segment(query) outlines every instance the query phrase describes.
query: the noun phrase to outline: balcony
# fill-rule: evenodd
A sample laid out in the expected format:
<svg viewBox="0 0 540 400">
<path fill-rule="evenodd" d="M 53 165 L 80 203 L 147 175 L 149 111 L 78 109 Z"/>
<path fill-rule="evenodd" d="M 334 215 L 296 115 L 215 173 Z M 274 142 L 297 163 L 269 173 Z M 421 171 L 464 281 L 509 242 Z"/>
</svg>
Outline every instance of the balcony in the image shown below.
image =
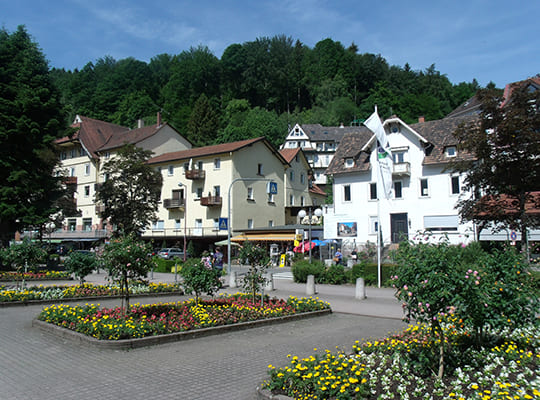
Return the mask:
<svg viewBox="0 0 540 400">
<path fill-rule="evenodd" d="M 220 196 L 209 196 L 207 197 L 201 197 L 200 200 L 200 204 L 203 206 L 213 207 L 218 206 L 218 207 L 222 205 L 222 197 Z"/>
<path fill-rule="evenodd" d="M 77 177 L 75 176 L 67 176 L 69 177 L 64 177 L 63 180 L 64 184 L 69 185 L 77 185 Z"/>
<path fill-rule="evenodd" d="M 200 180 L 205 179 L 205 171 L 202 169 L 194 169 L 190 170 L 186 170 L 185 172 L 185 175 L 186 179 L 195 180 Z"/>
<path fill-rule="evenodd" d="M 182 198 L 178 199 L 165 199 L 163 200 L 163 204 L 164 208 L 169 209 L 184 209 L 185 205 L 185 200 Z"/>
<path fill-rule="evenodd" d="M 101 204 L 96 204 L 95 207 L 95 211 L 97 215 L 100 215 L 104 213 L 105 209 L 105 205 Z"/>
<path fill-rule="evenodd" d="M 401 176 L 409 176 L 411 175 L 410 168 L 410 163 L 408 162 L 402 162 L 400 163 L 395 163 L 393 164 L 393 168 L 392 175 Z"/>
</svg>

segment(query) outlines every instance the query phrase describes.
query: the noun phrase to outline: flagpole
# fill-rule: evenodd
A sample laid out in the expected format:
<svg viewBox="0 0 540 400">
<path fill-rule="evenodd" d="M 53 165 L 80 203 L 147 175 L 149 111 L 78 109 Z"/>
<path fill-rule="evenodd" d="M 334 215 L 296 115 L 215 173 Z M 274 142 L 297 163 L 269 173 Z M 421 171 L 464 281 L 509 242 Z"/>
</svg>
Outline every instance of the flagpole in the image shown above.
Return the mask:
<svg viewBox="0 0 540 400">
<path fill-rule="evenodd" d="M 377 183 L 378 181 L 377 188 L 377 228 L 376 232 L 377 236 L 377 266 L 378 284 L 378 288 L 381 288 L 381 234 L 380 211 L 380 191 L 385 186 L 378 183 L 382 181 L 382 175 L 380 169 L 378 154 L 376 154 L 377 160 Z"/>
</svg>

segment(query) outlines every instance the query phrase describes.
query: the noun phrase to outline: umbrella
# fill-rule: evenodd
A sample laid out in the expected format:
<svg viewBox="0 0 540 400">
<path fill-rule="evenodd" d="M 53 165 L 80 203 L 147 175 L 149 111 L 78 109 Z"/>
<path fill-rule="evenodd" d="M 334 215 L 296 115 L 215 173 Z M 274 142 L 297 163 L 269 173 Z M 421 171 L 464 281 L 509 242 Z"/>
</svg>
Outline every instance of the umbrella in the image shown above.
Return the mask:
<svg viewBox="0 0 540 400">
<path fill-rule="evenodd" d="M 316 245 L 313 241 L 311 242 L 303 242 L 293 249 L 294 252 L 299 253 L 303 253 L 310 250 L 310 248 L 313 249 Z"/>
<path fill-rule="evenodd" d="M 222 240 L 214 243 L 215 245 L 219 245 L 223 246 L 228 245 L 228 240 Z M 235 242 L 232 242 L 231 240 L 231 245 L 241 247 L 241 245 Z"/>
</svg>

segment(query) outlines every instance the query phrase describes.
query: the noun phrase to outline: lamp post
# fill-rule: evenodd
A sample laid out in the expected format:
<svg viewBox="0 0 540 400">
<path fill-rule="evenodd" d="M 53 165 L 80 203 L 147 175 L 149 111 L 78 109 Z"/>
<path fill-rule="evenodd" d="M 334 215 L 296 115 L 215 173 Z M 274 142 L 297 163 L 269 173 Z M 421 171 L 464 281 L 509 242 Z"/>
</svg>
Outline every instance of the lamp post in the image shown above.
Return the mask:
<svg viewBox="0 0 540 400">
<path fill-rule="evenodd" d="M 309 261 L 311 265 L 312 257 L 312 245 L 311 247 L 312 235 L 311 227 L 312 225 L 312 207 L 308 207 L 309 225 L 309 240 L 308 244 L 309 248 Z M 306 212 L 305 210 L 301 210 L 297 213 L 301 220 L 306 217 Z M 322 214 L 322 209 L 318 208 L 314 210 L 314 213 L 316 217 L 320 217 Z"/>
<path fill-rule="evenodd" d="M 184 187 L 184 197 L 183 195 L 184 201 L 184 228 L 183 247 L 183 259 L 184 263 L 186 261 L 187 241 L 187 186 L 185 185 L 181 182 L 179 182 L 177 187 Z"/>
</svg>

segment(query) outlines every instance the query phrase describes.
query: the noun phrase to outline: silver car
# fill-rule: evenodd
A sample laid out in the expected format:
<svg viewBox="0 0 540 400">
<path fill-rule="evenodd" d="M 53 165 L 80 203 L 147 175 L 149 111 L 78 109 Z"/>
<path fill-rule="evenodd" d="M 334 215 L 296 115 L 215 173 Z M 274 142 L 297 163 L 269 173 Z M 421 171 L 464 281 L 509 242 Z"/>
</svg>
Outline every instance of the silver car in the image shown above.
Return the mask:
<svg viewBox="0 0 540 400">
<path fill-rule="evenodd" d="M 184 255 L 184 253 L 182 249 L 178 248 L 163 248 L 156 254 L 160 257 L 164 259 L 172 259 L 176 257 L 179 258 L 183 259 Z"/>
</svg>

